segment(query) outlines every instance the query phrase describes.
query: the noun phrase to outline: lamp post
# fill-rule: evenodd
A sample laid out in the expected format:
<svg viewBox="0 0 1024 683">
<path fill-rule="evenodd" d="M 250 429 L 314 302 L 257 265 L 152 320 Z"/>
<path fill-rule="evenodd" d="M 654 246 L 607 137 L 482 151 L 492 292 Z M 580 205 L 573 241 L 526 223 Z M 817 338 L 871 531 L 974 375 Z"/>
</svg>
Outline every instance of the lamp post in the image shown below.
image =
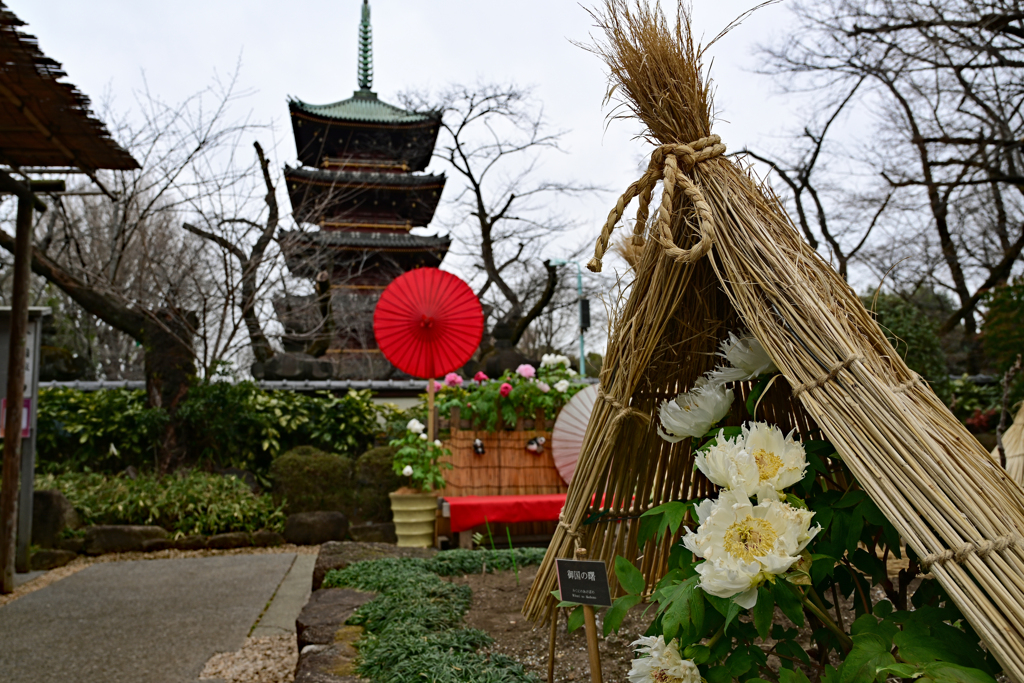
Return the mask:
<svg viewBox="0 0 1024 683">
<path fill-rule="evenodd" d="M 552 264 L 557 266 L 566 265 L 572 263 L 576 265 L 577 273 L 578 306 L 580 325 L 580 332 L 579 343 L 580 349 L 579 374 L 581 378 L 586 377 L 585 344 L 584 339 L 584 332 L 589 326 L 589 302 L 583 297 L 582 276 L 582 270 L 579 262 L 575 260 L 571 261 L 560 259 L 552 260 Z"/>
</svg>

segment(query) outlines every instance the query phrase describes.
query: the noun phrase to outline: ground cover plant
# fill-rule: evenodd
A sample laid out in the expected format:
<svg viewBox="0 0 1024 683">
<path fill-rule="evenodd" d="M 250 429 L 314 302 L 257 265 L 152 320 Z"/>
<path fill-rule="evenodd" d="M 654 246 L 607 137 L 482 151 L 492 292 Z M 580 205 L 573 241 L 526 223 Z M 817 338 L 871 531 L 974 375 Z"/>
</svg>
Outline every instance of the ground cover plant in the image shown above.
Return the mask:
<svg viewBox="0 0 1024 683">
<path fill-rule="evenodd" d="M 283 530 L 285 516 L 281 506 L 275 505 L 269 494 L 255 495 L 246 483 L 235 477 L 192 471 L 186 474 L 178 474 L 161 477 L 141 472 L 135 479 L 124 476 L 112 476 L 93 472 L 50 474 L 38 476 L 35 483 L 36 490 L 59 489 L 76 509 L 84 525 L 111 524 L 158 525 L 176 536 L 199 534 L 209 535 L 234 531 Z"/>
<path fill-rule="evenodd" d="M 323 588 L 347 587 L 379 593 L 376 598 L 359 608 L 348 623 L 364 626 L 367 635 L 357 644 L 360 656 L 358 674 L 374 681 L 393 683 L 420 683 L 426 679 L 435 683 L 533 683 L 537 680 L 517 662 L 498 653 L 487 656 L 476 652 L 493 641 L 487 633 L 463 626 L 463 618 L 470 605 L 471 593 L 469 587 L 442 580 L 441 576 L 453 576 L 507 569 L 541 563 L 545 550 L 536 548 L 510 550 L 454 550 L 442 552 L 429 559 L 411 558 L 392 558 L 356 563 L 344 569 L 328 572 Z"/>
</svg>

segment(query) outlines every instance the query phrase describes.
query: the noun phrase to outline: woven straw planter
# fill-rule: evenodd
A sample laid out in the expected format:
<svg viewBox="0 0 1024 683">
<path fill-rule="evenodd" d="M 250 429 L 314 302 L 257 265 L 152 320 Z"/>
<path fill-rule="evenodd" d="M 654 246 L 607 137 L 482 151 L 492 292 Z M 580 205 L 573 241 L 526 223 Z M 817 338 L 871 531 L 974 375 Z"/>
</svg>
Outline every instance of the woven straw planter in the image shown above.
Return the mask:
<svg viewBox="0 0 1024 683">
<path fill-rule="evenodd" d="M 394 492 L 389 494 L 397 539 L 397 545 L 401 547 L 430 547 L 434 546 L 435 524 L 437 512 L 437 495 L 433 493 L 419 493 L 409 494 Z"/>
</svg>

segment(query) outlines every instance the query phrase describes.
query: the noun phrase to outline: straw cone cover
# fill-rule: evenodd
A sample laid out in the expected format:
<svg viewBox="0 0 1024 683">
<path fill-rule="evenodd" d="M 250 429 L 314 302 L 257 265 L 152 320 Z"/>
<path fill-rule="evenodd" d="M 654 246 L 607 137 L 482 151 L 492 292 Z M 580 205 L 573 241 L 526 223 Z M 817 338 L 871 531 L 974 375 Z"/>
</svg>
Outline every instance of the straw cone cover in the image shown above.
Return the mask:
<svg viewBox="0 0 1024 683">
<path fill-rule="evenodd" d="M 653 3 L 610 0 L 594 15 L 606 41 L 592 48 L 609 66 L 614 95 L 623 101 L 615 116 L 631 111 L 646 126 L 645 137 L 655 144 L 647 172 L 622 195 L 602 227 L 589 268 L 597 270 L 631 199 L 639 199 L 632 243 L 643 246 L 632 283 L 614 317 L 601 378 L 601 392 L 591 417 L 562 517 L 523 611 L 532 619 L 546 618 L 553 604 L 554 561 L 586 546 L 591 558 L 612 561 L 618 553 L 635 562 L 651 585 L 665 569 L 670 539 L 636 550 L 628 524 L 614 521 L 584 524 L 592 500 L 605 500 L 608 517 L 636 515 L 663 502 L 704 497 L 709 489 L 705 478 L 692 476 L 694 456 L 687 439 L 668 445 L 657 436 L 656 406 L 666 398 L 691 389 L 703 374 L 713 369 L 716 350 L 729 330 L 748 329 L 780 371 L 792 394 L 776 403 L 776 420 L 804 429 L 820 428 L 870 497 L 936 577 L 1013 681 L 1024 682 L 1024 492 L 898 355 L 853 290 L 802 238 L 773 194 L 736 161 L 724 156 L 725 146 L 712 132 L 711 87 L 684 6 L 672 27 Z M 651 206 L 656 184 L 662 191 L 659 206 Z"/>
</svg>

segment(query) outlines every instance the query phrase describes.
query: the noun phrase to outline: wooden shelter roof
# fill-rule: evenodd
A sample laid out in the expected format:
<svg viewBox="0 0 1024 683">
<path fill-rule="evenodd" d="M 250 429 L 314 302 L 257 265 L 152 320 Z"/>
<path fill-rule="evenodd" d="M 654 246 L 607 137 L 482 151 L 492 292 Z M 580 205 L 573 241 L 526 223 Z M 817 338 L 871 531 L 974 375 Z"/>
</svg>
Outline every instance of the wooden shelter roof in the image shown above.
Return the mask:
<svg viewBox="0 0 1024 683">
<path fill-rule="evenodd" d="M 59 81 L 66 76 L 59 63 L 43 54 L 35 37 L 19 30 L 25 24 L 0 1 L 0 162 L 15 166 L 77 166 L 89 172 L 99 169 L 133 170 L 140 167 L 131 155 L 112 140 L 106 126 L 93 116 L 89 106 L 89 99 L 70 83 Z"/>
</svg>

